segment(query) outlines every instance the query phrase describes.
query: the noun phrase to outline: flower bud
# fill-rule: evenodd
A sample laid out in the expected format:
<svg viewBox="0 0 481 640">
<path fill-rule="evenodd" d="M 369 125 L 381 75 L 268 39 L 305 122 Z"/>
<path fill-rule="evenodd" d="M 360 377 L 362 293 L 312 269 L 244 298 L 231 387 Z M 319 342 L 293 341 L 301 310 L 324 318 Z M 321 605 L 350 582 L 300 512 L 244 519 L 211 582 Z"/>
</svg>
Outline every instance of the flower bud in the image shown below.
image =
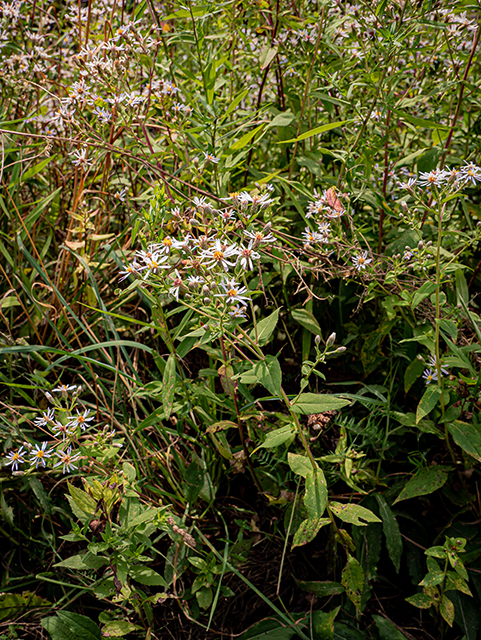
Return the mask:
<svg viewBox="0 0 481 640">
<path fill-rule="evenodd" d="M 422 249 L 424 245 L 423 241 L 421 239 L 418 243 L 418 249 Z"/>
<path fill-rule="evenodd" d="M 326 344 L 328 347 L 333 345 L 335 343 L 336 339 L 336 334 L 334 331 L 328 338 Z"/>
<path fill-rule="evenodd" d="M 336 349 L 335 353 L 342 353 L 342 352 L 346 351 L 347 348 L 345 346 L 341 346 Z"/>
<path fill-rule="evenodd" d="M 318 345 L 321 341 L 321 337 L 320 335 L 316 335 L 315 338 L 315 344 Z"/>
<path fill-rule="evenodd" d="M 209 305 L 211 301 L 210 298 L 206 297 L 205 297 L 203 301 L 204 305 L 208 306 Z"/>
<path fill-rule="evenodd" d="M 208 285 L 206 284 L 204 284 L 202 288 L 202 292 L 205 296 L 206 295 L 210 294 L 210 289 Z"/>
</svg>

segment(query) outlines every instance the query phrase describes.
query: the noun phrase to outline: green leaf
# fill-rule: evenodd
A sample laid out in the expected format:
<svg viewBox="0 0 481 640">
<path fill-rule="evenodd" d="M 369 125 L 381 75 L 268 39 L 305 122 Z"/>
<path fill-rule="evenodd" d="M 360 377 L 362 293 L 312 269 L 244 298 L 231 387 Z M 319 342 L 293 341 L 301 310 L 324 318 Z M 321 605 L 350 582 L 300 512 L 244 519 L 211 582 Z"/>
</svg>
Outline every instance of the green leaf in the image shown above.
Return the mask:
<svg viewBox="0 0 481 640">
<path fill-rule="evenodd" d="M 271 47 L 268 45 L 266 45 L 261 48 L 259 57 L 260 69 L 263 70 L 267 68 L 277 54 L 277 47 Z"/>
<path fill-rule="evenodd" d="M 467 282 L 466 278 L 462 269 L 457 269 L 455 272 L 455 276 L 456 294 L 458 303 L 464 302 L 465 305 L 467 305 L 469 301 L 469 291 Z"/>
<path fill-rule="evenodd" d="M 22 594 L 12 593 L 6 593 L 0 594 L 0 621 L 5 620 L 13 620 L 18 618 L 28 610 L 44 607 L 52 606 L 51 602 L 36 595 L 29 591 L 23 591 Z"/>
<path fill-rule="evenodd" d="M 304 497 L 304 503 L 307 509 L 308 513 L 310 519 L 317 520 L 321 518 L 327 506 L 327 486 L 323 471 L 318 468 L 308 472 L 305 483 L 306 489 Z"/>
<path fill-rule="evenodd" d="M 314 594 L 319 597 L 327 597 L 340 594 L 344 592 L 344 588 L 341 583 L 329 581 L 302 581 L 296 579 L 297 585 L 304 591 Z"/>
<path fill-rule="evenodd" d="M 264 346 L 268 342 L 272 335 L 277 324 L 279 316 L 279 311 L 277 308 L 272 314 L 257 323 L 257 344 L 260 346 Z M 252 340 L 256 340 L 256 336 L 255 329 L 252 329 L 250 333 L 250 337 Z"/>
<path fill-rule="evenodd" d="M 261 448 L 270 449 L 278 446 L 288 441 L 292 441 L 295 436 L 295 432 L 294 425 L 288 424 L 276 430 L 271 431 L 267 433 L 265 441 L 258 447 L 257 447 L 255 451 Z"/>
<path fill-rule="evenodd" d="M 261 131 L 267 126 L 268 122 L 264 122 L 252 130 L 243 135 L 240 139 L 231 145 L 230 151 L 235 151 L 239 150 L 243 148 Z"/>
<path fill-rule="evenodd" d="M 297 636 L 296 628 L 292 626 L 281 625 L 276 619 L 266 619 L 255 625 L 246 631 L 238 640 L 290 640 L 296 636 Z"/>
<path fill-rule="evenodd" d="M 52 640 L 101 640 L 101 633 L 99 627 L 89 618 L 79 614 L 62 611 L 59 611 L 55 617 L 48 617 L 41 620 L 42 625 L 50 635 Z"/>
<path fill-rule="evenodd" d="M 448 429 L 456 444 L 467 453 L 481 463 L 481 434 L 474 424 L 462 422 L 462 421 L 457 420 L 448 425 Z"/>
<path fill-rule="evenodd" d="M 273 395 L 277 397 L 281 397 L 282 372 L 277 358 L 268 354 L 263 361 L 257 362 L 254 368 L 254 372 L 259 382 Z"/>
<path fill-rule="evenodd" d="M 387 503 L 383 495 L 379 494 L 376 494 L 376 498 L 379 505 L 379 510 L 383 525 L 383 529 L 386 541 L 386 545 L 388 550 L 389 555 L 397 573 L 399 573 L 401 559 L 402 557 L 403 545 L 399 525 L 394 514 Z"/>
<path fill-rule="evenodd" d="M 18 184 L 26 181 L 33 177 L 43 170 L 46 166 L 56 158 L 56 154 L 46 158 L 39 163 L 33 167 L 29 169 L 18 178 L 10 183 L 9 189 Z"/>
<path fill-rule="evenodd" d="M 350 120 L 345 120 L 339 122 L 333 123 L 329 123 L 316 128 L 310 130 L 300 135 L 296 138 L 282 141 L 277 144 L 283 144 L 301 141 L 311 137 L 342 126 L 352 121 Z"/>
<path fill-rule="evenodd" d="M 373 615 L 373 618 L 379 632 L 379 640 L 407 640 L 407 637 L 397 629 L 397 627 L 389 620 L 381 616 L 377 615 Z"/>
<path fill-rule="evenodd" d="M 174 353 L 171 353 L 168 358 L 165 368 L 163 377 L 162 400 L 165 419 L 169 418 L 171 414 L 174 400 L 176 380 L 176 357 Z"/>
<path fill-rule="evenodd" d="M 444 467 L 436 466 L 430 468 L 424 469 L 419 472 L 409 480 L 397 498 L 394 503 L 397 503 L 403 500 L 410 499 L 418 496 L 430 494 L 439 489 L 444 485 L 447 479 L 447 473 Z"/>
<path fill-rule="evenodd" d="M 314 637 L 318 640 L 334 640 L 334 621 L 341 607 L 340 606 L 328 612 L 320 611 L 314 611 L 312 614 L 312 625 L 314 632 Z"/>
<path fill-rule="evenodd" d="M 107 559 L 87 552 L 85 553 L 77 554 L 53 565 L 53 566 L 79 570 L 96 569 L 108 563 Z"/>
<path fill-rule="evenodd" d="M 367 522 L 381 522 L 381 520 L 370 510 L 356 504 L 343 504 L 336 502 L 330 502 L 331 509 L 335 515 L 343 521 L 358 526 L 368 526 L 363 520 Z"/>
<path fill-rule="evenodd" d="M 427 609 L 431 607 L 434 601 L 431 597 L 424 593 L 419 593 L 409 597 L 405 599 L 406 601 L 416 607 L 422 609 Z"/>
<path fill-rule="evenodd" d="M 196 594 L 197 602 L 202 609 L 206 609 L 209 608 L 213 600 L 213 590 L 209 587 L 204 587 L 197 591 Z"/>
<path fill-rule="evenodd" d="M 139 626 L 124 620 L 117 620 L 106 623 L 102 628 L 102 637 L 108 638 L 113 637 L 122 637 L 136 630 L 141 628 Z"/>
<path fill-rule="evenodd" d="M 448 624 L 451 628 L 453 626 L 455 613 L 454 609 L 454 605 L 452 601 L 444 594 L 443 594 L 439 609 L 439 611 L 444 619 Z"/>
<path fill-rule="evenodd" d="M 438 569 L 437 571 L 429 572 L 423 579 L 419 584 L 419 586 L 428 587 L 433 587 L 438 585 L 442 583 L 444 579 L 444 573 Z"/>
<path fill-rule="evenodd" d="M 205 479 L 205 470 L 199 459 L 195 458 L 190 464 L 184 474 L 184 481 L 182 485 L 186 499 L 191 503 L 194 503 L 197 499 L 204 485 Z"/>
<path fill-rule="evenodd" d="M 411 387 L 422 374 L 424 370 L 425 366 L 423 359 L 418 355 L 408 366 L 405 371 L 404 378 L 404 388 L 406 394 Z"/>
<path fill-rule="evenodd" d="M 431 129 L 448 129 L 447 125 L 442 125 L 436 122 L 431 120 L 427 120 L 416 117 L 406 112 L 399 110 L 395 110 L 395 114 L 396 113 L 407 121 L 413 124 L 422 128 Z"/>
<path fill-rule="evenodd" d="M 319 324 L 317 320 L 312 312 L 306 309 L 293 309 L 291 313 L 293 319 L 297 322 L 303 327 L 315 335 L 321 335 L 321 329 Z"/>
<path fill-rule="evenodd" d="M 359 562 L 348 553 L 348 560 L 342 572 L 341 582 L 349 598 L 359 612 L 361 608 L 361 601 L 364 582 L 364 572 Z"/>
<path fill-rule="evenodd" d="M 292 548 L 304 545 L 312 541 L 322 527 L 330 523 L 330 518 L 323 518 L 313 519 L 309 518 L 301 522 L 293 538 Z"/>
<path fill-rule="evenodd" d="M 122 465 L 122 468 L 124 476 L 130 481 L 128 482 L 134 482 L 136 478 L 137 475 L 136 470 L 134 466 L 128 462 L 124 462 Z"/>
<path fill-rule="evenodd" d="M 308 473 L 313 470 L 312 464 L 309 458 L 306 456 L 289 452 L 288 455 L 288 463 L 292 471 L 296 474 L 306 478 Z"/>
<path fill-rule="evenodd" d="M 150 586 L 155 585 L 155 586 L 159 585 L 164 587 L 168 586 L 166 582 L 162 576 L 151 568 L 144 566 L 134 566 L 129 569 L 129 575 L 136 581 L 141 584 Z"/>
<path fill-rule="evenodd" d="M 308 415 L 339 409 L 350 404 L 350 400 L 342 398 L 332 394 L 302 393 L 294 404 L 291 405 L 291 410 L 298 414 Z"/>
<path fill-rule="evenodd" d="M 436 289 L 436 284 L 432 282 L 428 281 L 423 284 L 413 295 L 413 300 L 411 305 L 414 310 L 422 301 L 433 293 Z"/>
<path fill-rule="evenodd" d="M 416 423 L 419 423 L 421 419 L 427 415 L 433 410 L 437 403 L 441 395 L 441 390 L 439 387 L 432 385 L 428 385 L 418 405 L 416 413 Z"/>
<path fill-rule="evenodd" d="M 448 571 L 446 575 L 445 591 L 456 590 L 464 593 L 469 596 L 473 596 L 466 581 L 456 572 Z"/>
<path fill-rule="evenodd" d="M 79 489 L 67 482 L 68 490 L 73 500 L 76 505 L 83 513 L 93 516 L 96 510 L 97 503 L 93 497 L 83 490 Z"/>
</svg>

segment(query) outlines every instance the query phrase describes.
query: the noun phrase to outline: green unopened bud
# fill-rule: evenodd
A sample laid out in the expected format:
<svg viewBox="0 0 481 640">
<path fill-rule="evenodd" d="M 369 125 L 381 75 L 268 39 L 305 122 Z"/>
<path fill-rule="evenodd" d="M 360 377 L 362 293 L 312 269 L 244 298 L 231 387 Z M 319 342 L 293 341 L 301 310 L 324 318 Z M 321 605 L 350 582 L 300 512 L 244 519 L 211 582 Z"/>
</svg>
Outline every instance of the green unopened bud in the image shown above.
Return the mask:
<svg viewBox="0 0 481 640">
<path fill-rule="evenodd" d="M 320 335 L 316 335 L 315 338 L 315 344 L 318 345 L 321 341 L 321 337 Z"/>
<path fill-rule="evenodd" d="M 347 348 L 345 346 L 341 346 L 336 349 L 335 353 L 342 353 L 342 352 L 346 351 Z"/>
<path fill-rule="evenodd" d="M 326 345 L 328 346 L 328 347 L 333 345 L 335 343 L 336 339 L 336 333 L 334 332 L 328 337 Z"/>
</svg>

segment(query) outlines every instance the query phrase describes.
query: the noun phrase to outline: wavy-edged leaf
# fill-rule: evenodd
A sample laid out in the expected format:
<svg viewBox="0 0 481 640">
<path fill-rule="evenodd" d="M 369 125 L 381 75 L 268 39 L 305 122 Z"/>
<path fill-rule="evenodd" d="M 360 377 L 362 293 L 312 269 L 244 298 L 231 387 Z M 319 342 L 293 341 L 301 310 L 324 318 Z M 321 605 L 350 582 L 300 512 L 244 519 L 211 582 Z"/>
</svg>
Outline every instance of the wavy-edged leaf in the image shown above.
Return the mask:
<svg viewBox="0 0 481 640">
<path fill-rule="evenodd" d="M 372 522 L 381 522 L 381 520 L 371 511 L 360 505 L 354 504 L 344 504 L 336 502 L 330 502 L 330 507 L 334 514 L 343 521 L 358 526 L 367 526 L 367 523 Z M 363 522 L 364 519 L 367 522 Z"/>
</svg>

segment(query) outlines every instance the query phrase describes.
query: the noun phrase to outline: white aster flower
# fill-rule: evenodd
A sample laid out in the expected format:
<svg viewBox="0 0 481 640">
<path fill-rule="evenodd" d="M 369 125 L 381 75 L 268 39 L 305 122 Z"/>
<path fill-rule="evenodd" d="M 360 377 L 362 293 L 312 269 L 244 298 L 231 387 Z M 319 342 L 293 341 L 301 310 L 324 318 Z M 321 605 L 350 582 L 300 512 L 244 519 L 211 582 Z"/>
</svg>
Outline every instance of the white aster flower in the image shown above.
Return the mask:
<svg viewBox="0 0 481 640">
<path fill-rule="evenodd" d="M 368 259 L 367 257 L 368 255 L 367 251 L 363 251 L 365 252 L 359 253 L 354 257 L 353 256 L 352 260 L 357 270 L 360 271 L 361 269 L 365 269 L 368 264 L 372 262 L 372 259 Z"/>
<path fill-rule="evenodd" d="M 82 430 L 85 430 L 87 423 L 94 420 L 95 416 L 90 416 L 90 409 L 85 409 L 82 414 L 77 408 L 77 416 L 68 416 L 68 426 L 75 427 L 80 426 Z"/>
<path fill-rule="evenodd" d="M 254 267 L 253 262 L 260 259 L 260 254 L 253 249 L 254 240 L 250 240 L 249 245 L 246 247 L 241 244 L 238 249 L 238 259 L 237 263 L 241 265 L 244 270 L 248 270 L 252 271 Z"/>
<path fill-rule="evenodd" d="M 215 297 L 220 297 L 225 298 L 227 303 L 234 304 L 239 304 L 246 307 L 250 296 L 243 295 L 248 292 L 247 288 L 242 286 L 237 283 L 233 280 L 227 280 L 221 283 L 222 288 L 224 289 L 224 293 L 216 294 Z"/>
<path fill-rule="evenodd" d="M 229 261 L 228 259 L 238 254 L 237 247 L 233 245 L 229 246 L 223 244 L 218 238 L 215 242 L 214 246 L 202 251 L 201 256 L 201 260 L 204 261 L 206 266 L 211 266 L 213 267 L 218 266 L 222 267 L 225 271 L 229 271 L 229 267 L 233 267 L 234 263 Z"/>
</svg>

